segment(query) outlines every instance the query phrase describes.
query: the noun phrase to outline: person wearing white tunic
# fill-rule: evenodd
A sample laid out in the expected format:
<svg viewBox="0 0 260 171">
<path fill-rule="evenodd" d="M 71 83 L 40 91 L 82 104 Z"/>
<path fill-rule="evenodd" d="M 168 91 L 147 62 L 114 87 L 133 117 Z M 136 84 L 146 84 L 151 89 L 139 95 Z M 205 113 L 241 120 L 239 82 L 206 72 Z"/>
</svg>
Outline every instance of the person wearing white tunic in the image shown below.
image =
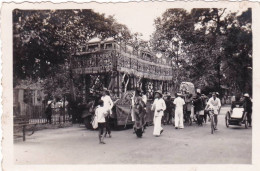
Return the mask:
<svg viewBox="0 0 260 171">
<path fill-rule="evenodd" d="M 109 93 L 107 89 L 105 88 L 104 87 L 103 92 L 101 99 L 104 103 L 104 105 L 103 106 L 106 111 L 108 111 L 108 114 L 106 118 L 106 130 L 105 137 L 108 133 L 109 134 L 109 138 L 113 137 L 111 135 L 111 131 L 109 121 L 110 116 L 112 113 L 113 102 L 110 96 L 109 97 Z"/>
<path fill-rule="evenodd" d="M 216 127 L 215 129 L 217 130 L 218 117 L 219 111 L 220 113 L 221 104 L 220 99 L 216 97 L 216 93 L 214 92 L 213 91 L 212 96 L 209 100 L 205 109 L 207 109 L 212 108 L 214 112 L 214 116 Z"/>
<path fill-rule="evenodd" d="M 153 119 L 154 124 L 154 128 L 153 135 L 156 135 L 154 136 L 159 137 L 162 132 L 163 132 L 163 128 L 161 126 L 161 120 L 164 113 L 164 110 L 166 110 L 166 106 L 165 102 L 162 98 L 162 92 L 160 91 L 156 91 L 155 94 L 155 99 L 153 104 L 152 105 L 152 111 L 154 111 L 154 121 Z"/>
<path fill-rule="evenodd" d="M 109 111 L 109 114 L 113 114 L 112 113 L 113 102 L 110 96 L 108 95 L 109 93 L 107 89 L 104 89 L 101 99 L 101 101 L 102 99 L 104 103 L 103 107 Z"/>
<path fill-rule="evenodd" d="M 183 121 L 183 106 L 185 103 L 185 101 L 179 96 L 182 94 L 177 93 L 177 97 L 174 101 L 173 104 L 174 102 L 175 108 L 175 129 L 179 129 L 178 128 L 182 129 L 184 128 Z"/>
</svg>

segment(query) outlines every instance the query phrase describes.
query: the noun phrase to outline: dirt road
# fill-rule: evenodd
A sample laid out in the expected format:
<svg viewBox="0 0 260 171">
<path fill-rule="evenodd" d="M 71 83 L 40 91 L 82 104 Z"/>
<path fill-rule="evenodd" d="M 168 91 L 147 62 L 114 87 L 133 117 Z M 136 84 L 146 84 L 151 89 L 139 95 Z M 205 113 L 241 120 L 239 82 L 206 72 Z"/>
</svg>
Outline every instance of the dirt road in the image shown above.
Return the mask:
<svg viewBox="0 0 260 171">
<path fill-rule="evenodd" d="M 16 141 L 14 144 L 15 164 L 20 164 L 108 164 L 219 164 L 234 164 L 238 163 L 243 164 L 250 164 L 252 152 L 252 129 L 245 129 L 244 126 L 232 126 L 229 128 L 225 128 L 224 115 L 228 108 L 223 108 L 219 117 L 219 129 L 213 136 L 210 132 L 210 127 L 209 123 L 205 124 L 201 128 L 194 124 L 181 130 L 175 130 L 173 126 L 168 125 L 164 127 L 164 131 L 161 137 L 152 136 L 153 126 L 147 128 L 143 138 L 136 138 L 131 129 L 112 132 L 112 138 L 105 138 L 106 145 L 102 145 L 98 144 L 98 140 L 97 131 L 86 130 L 83 126 L 75 125 L 72 127 L 60 129 L 48 129 L 39 131 L 27 138 L 26 142 Z"/>
</svg>

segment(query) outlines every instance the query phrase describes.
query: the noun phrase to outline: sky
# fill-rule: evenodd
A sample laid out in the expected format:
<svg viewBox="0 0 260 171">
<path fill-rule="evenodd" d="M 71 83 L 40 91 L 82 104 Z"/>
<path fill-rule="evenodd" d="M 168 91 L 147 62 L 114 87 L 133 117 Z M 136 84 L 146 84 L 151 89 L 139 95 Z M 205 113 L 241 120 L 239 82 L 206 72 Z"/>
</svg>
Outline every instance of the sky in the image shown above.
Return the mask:
<svg viewBox="0 0 260 171">
<path fill-rule="evenodd" d="M 112 15 L 114 15 L 115 18 L 119 23 L 124 24 L 129 28 L 132 33 L 138 32 L 143 34 L 142 35 L 144 36 L 140 37 L 144 40 L 148 41 L 150 38 L 155 29 L 154 25 L 154 20 L 158 17 L 162 16 L 162 15 L 166 10 L 168 8 L 163 8 L 159 6 L 150 6 L 150 8 L 144 8 L 144 6 L 138 5 L 131 5 L 126 8 L 126 7 L 122 6 L 121 8 L 116 5 L 115 6 L 111 5 L 110 4 L 109 8 L 102 6 L 98 6 L 97 5 L 95 9 L 92 9 L 96 12 L 103 13 L 107 16 Z M 231 12 L 229 11 L 235 12 L 240 11 L 241 13 L 241 10 L 232 9 L 227 9 L 226 12 Z M 184 8 L 188 11 L 189 11 L 193 8 Z"/>
<path fill-rule="evenodd" d="M 154 31 L 154 29 L 155 29 L 153 25 L 154 21 L 157 17 L 161 16 L 166 9 L 156 8 L 145 9 L 145 13 L 143 8 L 138 6 L 135 8 L 124 8 L 124 10 L 118 10 L 115 6 L 115 9 L 110 9 L 112 8 L 106 9 L 94 9 L 95 12 L 103 13 L 107 16 L 110 15 L 114 15 L 115 18 L 119 23 L 124 24 L 129 28 L 132 33 L 138 32 L 143 34 L 142 35 L 144 36 L 140 37 L 144 40 L 149 40 L 150 36 Z"/>
</svg>

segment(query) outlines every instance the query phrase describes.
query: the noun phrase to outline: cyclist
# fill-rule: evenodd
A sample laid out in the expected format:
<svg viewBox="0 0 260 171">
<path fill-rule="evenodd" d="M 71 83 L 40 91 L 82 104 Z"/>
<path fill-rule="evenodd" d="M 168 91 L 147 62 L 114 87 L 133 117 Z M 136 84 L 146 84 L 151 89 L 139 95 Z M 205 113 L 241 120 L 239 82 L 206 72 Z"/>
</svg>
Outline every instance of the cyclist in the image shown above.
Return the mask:
<svg viewBox="0 0 260 171">
<path fill-rule="evenodd" d="M 218 117 L 219 111 L 221 107 L 221 103 L 219 98 L 216 97 L 216 93 L 214 92 L 213 91 L 212 96 L 209 100 L 205 109 L 207 110 L 209 109 L 213 109 L 214 113 L 214 116 L 216 128 L 215 129 L 217 130 Z"/>
</svg>

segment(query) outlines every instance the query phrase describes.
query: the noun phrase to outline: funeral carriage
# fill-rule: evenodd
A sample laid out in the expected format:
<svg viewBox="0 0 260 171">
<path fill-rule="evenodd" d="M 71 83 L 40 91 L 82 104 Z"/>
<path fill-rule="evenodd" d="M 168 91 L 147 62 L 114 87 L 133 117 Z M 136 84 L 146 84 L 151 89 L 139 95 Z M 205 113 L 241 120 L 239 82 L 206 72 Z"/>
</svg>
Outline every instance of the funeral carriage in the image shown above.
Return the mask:
<svg viewBox="0 0 260 171">
<path fill-rule="evenodd" d="M 153 112 L 150 111 L 150 107 L 154 91 L 159 89 L 163 91 L 163 93 L 171 92 L 172 88 L 172 71 L 171 62 L 165 57 L 158 58 L 154 53 L 146 49 L 141 49 L 137 50 L 125 43 L 116 41 L 112 38 L 101 40 L 97 38 L 93 38 L 85 45 L 80 47 L 80 49 L 72 58 L 71 64 L 72 62 L 73 73 L 80 76 L 82 84 L 81 89 L 82 103 L 88 106 L 82 116 L 84 119 L 85 124 L 87 128 L 91 128 L 90 121 L 94 111 L 89 109 L 94 106 L 93 97 L 100 98 L 97 92 L 101 92 L 104 87 L 110 91 L 110 96 L 114 102 L 114 106 L 112 110 L 112 115 L 111 124 L 117 127 L 132 124 L 130 111 L 131 103 L 131 98 L 135 89 L 139 88 L 145 92 L 148 98 L 147 107 L 147 116 L 146 118 L 147 122 L 152 122 L 153 116 Z"/>
</svg>

